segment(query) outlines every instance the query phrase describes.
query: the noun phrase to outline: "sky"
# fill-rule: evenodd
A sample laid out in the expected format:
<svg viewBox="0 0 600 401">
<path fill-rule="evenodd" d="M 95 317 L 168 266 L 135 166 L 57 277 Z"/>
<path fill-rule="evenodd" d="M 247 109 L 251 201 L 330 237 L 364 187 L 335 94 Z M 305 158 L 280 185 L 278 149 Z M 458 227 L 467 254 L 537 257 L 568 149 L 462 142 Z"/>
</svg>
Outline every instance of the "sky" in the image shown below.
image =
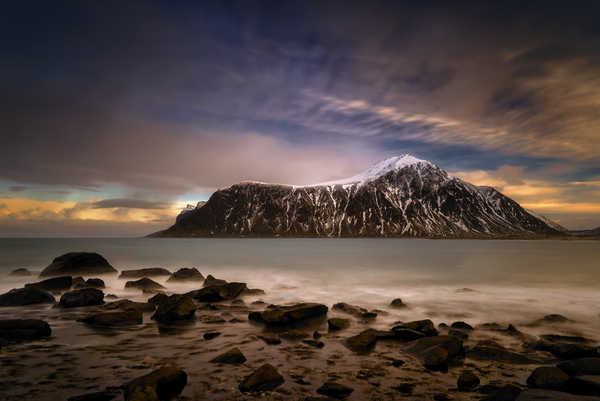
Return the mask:
<svg viewBox="0 0 600 401">
<path fill-rule="evenodd" d="M 599 2 L 487 2 L 319 1 L 241 1 L 15 2 L 2 8 L 0 23 L 0 236 L 140 236 L 169 226 L 184 205 L 207 199 L 214 190 L 247 180 L 306 185 L 351 176 L 387 157 L 408 153 L 433 162 L 454 175 L 478 185 L 491 185 L 533 211 L 555 220 L 571 230 L 600 227 L 600 35 Z"/>
</svg>

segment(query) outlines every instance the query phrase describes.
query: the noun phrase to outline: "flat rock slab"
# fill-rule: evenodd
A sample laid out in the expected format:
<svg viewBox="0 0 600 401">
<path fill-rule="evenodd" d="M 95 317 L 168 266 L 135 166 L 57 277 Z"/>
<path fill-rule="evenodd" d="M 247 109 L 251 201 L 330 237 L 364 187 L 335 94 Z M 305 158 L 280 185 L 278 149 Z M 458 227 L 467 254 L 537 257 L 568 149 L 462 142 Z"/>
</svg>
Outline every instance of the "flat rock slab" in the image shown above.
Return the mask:
<svg viewBox="0 0 600 401">
<path fill-rule="evenodd" d="M 102 291 L 94 288 L 86 288 L 84 289 L 76 290 L 63 294 L 60 299 L 59 304 L 61 307 L 68 308 L 88 306 L 100 305 L 104 304 L 104 295 Z"/>
<path fill-rule="evenodd" d="M 113 274 L 118 273 L 103 256 L 97 253 L 89 252 L 72 252 L 60 256 L 54 259 L 51 264 L 41 271 L 40 277 L 45 277 L 69 275 L 87 276 L 91 275 L 108 274 Z"/>
<path fill-rule="evenodd" d="M 77 320 L 89 325 L 102 327 L 125 326 L 141 324 L 143 320 L 141 312 L 136 310 L 130 310 L 126 311 L 106 312 L 91 314 L 80 319 Z"/>
<path fill-rule="evenodd" d="M 171 276 L 171 272 L 169 270 L 162 268 L 157 267 L 153 268 L 146 268 L 138 269 L 122 270 L 118 278 L 123 279 L 135 278 L 152 277 L 167 276 Z"/>
<path fill-rule="evenodd" d="M 55 298 L 49 293 L 36 287 L 25 287 L 27 288 L 14 289 L 4 294 L 0 295 L 0 306 L 22 306 L 47 303 L 55 303 Z"/>
<path fill-rule="evenodd" d="M 188 295 L 192 296 L 196 300 L 200 302 L 218 302 L 226 300 L 231 300 L 236 298 L 243 294 L 243 293 L 247 288 L 246 283 L 234 282 L 217 285 L 213 285 L 197 290 L 189 292 Z"/>
<path fill-rule="evenodd" d="M 284 325 L 311 318 L 324 316 L 328 313 L 328 308 L 326 305 L 315 303 L 301 303 L 290 306 L 276 306 L 261 312 L 250 312 L 249 317 L 250 320 L 261 322 L 270 325 Z"/>
<path fill-rule="evenodd" d="M 25 288 L 37 288 L 46 291 L 55 293 L 60 292 L 67 291 L 71 288 L 73 284 L 73 280 L 71 276 L 63 276 L 47 279 L 39 282 L 33 283 L 25 284 Z"/>
<path fill-rule="evenodd" d="M 167 281 L 172 282 L 193 282 L 200 281 L 198 282 L 204 281 L 204 276 L 195 268 L 181 268 L 172 274 Z"/>
<path fill-rule="evenodd" d="M 139 289 L 145 291 L 157 291 L 165 289 L 165 287 L 149 278 L 145 277 L 134 281 L 127 281 L 124 288 L 132 288 Z"/>
<path fill-rule="evenodd" d="M 51 336 L 51 329 L 48 323 L 44 321 L 35 319 L 12 319 L 10 320 L 0 320 L 0 341 L 9 342 L 15 342 L 32 341 Z"/>
</svg>

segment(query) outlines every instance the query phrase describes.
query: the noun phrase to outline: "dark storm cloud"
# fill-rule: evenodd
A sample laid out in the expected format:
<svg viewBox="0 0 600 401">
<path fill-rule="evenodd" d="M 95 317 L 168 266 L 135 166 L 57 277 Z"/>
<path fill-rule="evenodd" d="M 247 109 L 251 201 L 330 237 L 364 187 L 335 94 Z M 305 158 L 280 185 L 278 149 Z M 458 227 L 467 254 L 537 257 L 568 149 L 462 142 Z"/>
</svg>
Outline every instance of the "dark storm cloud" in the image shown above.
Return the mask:
<svg viewBox="0 0 600 401">
<path fill-rule="evenodd" d="M 567 162 L 583 172 L 598 165 L 600 158 L 600 114 L 600 31 L 597 24 L 598 6 L 593 4 L 516 3 L 406 4 L 402 2 L 281 2 L 259 1 L 154 3 L 153 2 L 42 2 L 37 9 L 15 3 L 5 9 L 0 23 L 2 47 L 0 108 L 0 178 L 23 185 L 38 184 L 93 190 L 106 186 L 119 186 L 163 200 L 199 188 L 215 188 L 246 179 L 293 183 L 311 183 L 353 174 L 373 161 L 399 152 L 412 151 L 454 170 L 473 168 L 491 170 L 510 163 L 531 168 Z"/>
<path fill-rule="evenodd" d="M 121 208 L 144 209 L 163 209 L 168 207 L 169 205 L 163 202 L 149 201 L 145 200 L 133 199 L 105 199 L 93 203 L 92 208 L 100 209 L 103 208 Z"/>
</svg>

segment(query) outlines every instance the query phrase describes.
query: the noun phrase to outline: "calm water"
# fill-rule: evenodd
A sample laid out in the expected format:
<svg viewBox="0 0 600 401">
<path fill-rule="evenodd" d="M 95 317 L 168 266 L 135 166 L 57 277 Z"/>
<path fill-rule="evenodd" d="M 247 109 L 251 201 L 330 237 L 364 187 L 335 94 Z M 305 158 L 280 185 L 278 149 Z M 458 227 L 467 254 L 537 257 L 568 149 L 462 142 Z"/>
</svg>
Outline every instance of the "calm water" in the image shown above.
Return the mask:
<svg viewBox="0 0 600 401">
<path fill-rule="evenodd" d="M 247 282 L 249 286 L 266 289 L 267 295 L 262 298 L 269 302 L 316 301 L 330 304 L 341 301 L 356 303 L 367 307 L 384 309 L 394 297 L 400 297 L 412 307 L 405 312 L 407 318 L 430 317 L 437 321 L 461 318 L 475 323 L 485 321 L 524 322 L 548 313 L 562 313 L 587 324 L 582 330 L 600 330 L 597 306 L 600 300 L 600 241 L 503 241 L 372 239 L 127 239 L 61 239 L 0 239 L 0 290 L 4 291 L 22 285 L 22 279 L 8 278 L 5 273 L 19 266 L 41 271 L 54 257 L 69 251 L 96 251 L 105 256 L 118 270 L 143 267 L 165 267 L 172 270 L 182 267 L 196 266 L 203 274 L 212 274 L 219 278 Z M 109 280 L 109 291 L 123 296 L 123 283 L 115 279 Z M 188 289 L 169 286 L 169 290 L 180 291 Z M 465 286 L 476 291 L 459 291 Z"/>
</svg>

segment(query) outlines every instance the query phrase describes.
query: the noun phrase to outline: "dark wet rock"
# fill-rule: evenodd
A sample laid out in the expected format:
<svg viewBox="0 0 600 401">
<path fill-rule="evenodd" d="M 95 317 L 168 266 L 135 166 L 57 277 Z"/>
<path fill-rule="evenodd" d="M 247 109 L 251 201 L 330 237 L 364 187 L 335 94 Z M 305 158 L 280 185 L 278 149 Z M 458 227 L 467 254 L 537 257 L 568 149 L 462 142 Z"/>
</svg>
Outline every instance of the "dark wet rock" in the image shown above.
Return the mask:
<svg viewBox="0 0 600 401">
<path fill-rule="evenodd" d="M 521 392 L 522 391 L 520 388 L 513 385 L 506 385 L 489 392 L 487 396 L 480 401 L 515 401 Z"/>
<path fill-rule="evenodd" d="M 169 296 L 163 293 L 157 293 L 157 294 L 148 299 L 147 302 L 152 304 L 157 305 L 167 300 Z"/>
<path fill-rule="evenodd" d="M 73 280 L 71 276 L 63 276 L 59 277 L 56 277 L 44 280 L 39 282 L 26 284 L 24 288 L 29 288 L 31 287 L 36 288 L 53 293 L 59 293 L 64 291 L 68 291 L 72 286 Z"/>
<path fill-rule="evenodd" d="M 123 386 L 124 392 L 124 397 L 126 401 L 131 401 L 170 400 L 180 394 L 187 383 L 187 375 L 183 370 L 172 367 L 163 367 L 146 375 L 133 380 Z"/>
<path fill-rule="evenodd" d="M 408 343 L 405 349 L 408 352 L 420 358 L 426 367 L 442 367 L 455 358 L 463 354 L 464 350 L 463 351 L 462 341 L 454 336 L 441 335 L 439 336 L 435 336 L 425 337 Z M 440 352 L 445 350 L 445 359 L 444 356 L 444 352 Z"/>
<path fill-rule="evenodd" d="M 206 340 L 210 340 L 215 338 L 221 335 L 221 333 L 219 332 L 208 332 L 203 334 L 203 338 Z"/>
<path fill-rule="evenodd" d="M 189 292 L 188 295 L 192 296 L 196 300 L 200 302 L 217 302 L 234 299 L 241 295 L 243 291 L 247 288 L 245 283 L 234 282 L 220 285 L 213 285 L 197 290 Z"/>
<path fill-rule="evenodd" d="M 179 295 L 175 294 L 170 296 L 162 302 L 158 304 L 156 311 L 152 317 L 152 319 L 163 323 L 169 323 L 179 321 L 192 319 L 194 316 L 197 308 L 195 303 L 191 297 L 186 295 Z"/>
<path fill-rule="evenodd" d="M 257 337 L 269 345 L 276 345 L 281 344 L 281 339 L 276 335 L 259 335 Z"/>
<path fill-rule="evenodd" d="M 204 281 L 204 276 L 195 268 L 181 268 L 172 274 L 167 281 L 170 282 L 195 282 Z"/>
<path fill-rule="evenodd" d="M 569 336 L 553 334 L 547 334 L 539 336 L 541 339 L 552 342 L 580 343 L 585 344 L 589 343 L 593 343 L 594 341 L 588 338 L 580 336 Z"/>
<path fill-rule="evenodd" d="M 390 304 L 391 307 L 398 308 L 406 308 L 407 306 L 407 305 L 403 303 L 402 299 L 398 298 L 397 298 L 393 300 L 392 300 Z"/>
<path fill-rule="evenodd" d="M 280 333 L 279 337 L 289 341 L 298 341 L 309 337 L 309 334 L 304 331 L 296 329 L 291 329 L 293 330 L 288 330 Z"/>
<path fill-rule="evenodd" d="M 246 288 L 242 293 L 243 296 L 253 296 L 264 295 L 266 294 L 264 290 L 256 288 Z"/>
<path fill-rule="evenodd" d="M 544 317 L 537 320 L 530 324 L 530 325 L 535 326 L 540 325 L 547 324 L 566 323 L 570 321 L 567 317 L 564 316 L 559 314 L 551 314 L 544 316 Z"/>
<path fill-rule="evenodd" d="M 25 268 L 18 268 L 13 270 L 8 274 L 11 276 L 31 276 L 32 274 L 32 272 Z"/>
<path fill-rule="evenodd" d="M 378 339 L 376 334 L 376 330 L 372 329 L 367 329 L 359 334 L 346 339 L 345 344 L 349 349 L 355 352 L 359 353 L 363 353 L 371 351 L 375 346 Z"/>
<path fill-rule="evenodd" d="M 54 259 L 51 264 L 41 271 L 40 277 L 50 277 L 54 276 L 77 275 L 87 276 L 105 274 L 114 274 L 118 271 L 112 267 L 104 257 L 97 253 L 85 252 L 72 252 L 60 256 Z"/>
<path fill-rule="evenodd" d="M 106 312 L 94 313 L 77 320 L 79 321 L 92 326 L 108 327 L 136 325 L 141 324 L 143 320 L 141 311 L 136 310 L 125 310 L 127 311 Z"/>
<path fill-rule="evenodd" d="M 313 337 L 314 339 L 318 339 L 322 337 L 322 334 L 318 331 L 314 331 L 313 333 Z"/>
<path fill-rule="evenodd" d="M 396 340 L 398 339 L 395 333 L 391 330 L 374 330 L 374 332 L 378 340 Z"/>
<path fill-rule="evenodd" d="M 153 312 L 156 307 L 153 303 L 136 302 L 126 299 L 123 300 L 121 300 L 108 303 L 103 306 L 103 309 L 110 310 L 114 310 L 118 309 L 126 311 L 131 310 L 142 312 Z"/>
<path fill-rule="evenodd" d="M 529 390 L 522 391 L 516 399 L 516 401 L 597 401 L 600 399 L 598 397 L 590 396 L 574 395 L 562 392 L 554 391 L 550 390 L 534 389 L 527 389 Z"/>
<path fill-rule="evenodd" d="M 239 385 L 239 390 L 242 392 L 254 392 L 271 391 L 283 384 L 285 380 L 273 366 L 269 364 L 265 364 L 260 367 L 242 381 Z"/>
<path fill-rule="evenodd" d="M 362 319 L 373 319 L 377 317 L 377 313 L 373 312 L 369 312 L 367 309 L 357 306 L 348 304 L 343 302 L 341 303 L 337 303 L 333 305 L 332 309 L 338 311 L 343 312 Z"/>
<path fill-rule="evenodd" d="M 405 327 L 399 326 L 395 326 L 392 330 L 396 338 L 403 341 L 413 341 L 424 337 L 426 336 L 422 332 L 416 331 Z"/>
<path fill-rule="evenodd" d="M 325 383 L 317 389 L 317 393 L 323 395 L 337 399 L 344 399 L 351 395 L 354 390 L 351 388 L 342 384 L 335 382 L 330 381 Z"/>
<path fill-rule="evenodd" d="M 584 375 L 570 378 L 568 385 L 568 392 L 575 394 L 583 395 L 587 395 L 600 396 L 600 376 L 596 375 Z"/>
<path fill-rule="evenodd" d="M 350 325 L 350 319 L 338 318 L 332 318 L 328 319 L 328 330 L 331 331 L 337 331 L 345 329 L 349 327 Z"/>
<path fill-rule="evenodd" d="M 265 302 L 261 300 L 258 300 L 253 302 L 252 301 L 251 305 L 266 305 L 266 303 Z"/>
<path fill-rule="evenodd" d="M 569 376 L 562 370 L 556 367 L 541 366 L 535 369 L 528 378 L 527 381 L 528 386 L 535 388 L 555 390 L 560 390 L 565 389 L 569 380 Z"/>
<path fill-rule="evenodd" d="M 44 321 L 36 319 L 11 319 L 9 320 L 0 320 L 0 342 L 5 343 L 17 342 L 32 341 L 51 336 L 51 329 L 48 323 Z"/>
<path fill-rule="evenodd" d="M 473 372 L 469 371 L 463 371 L 457 380 L 457 386 L 460 391 L 471 391 L 475 389 L 479 384 L 480 380 Z"/>
<path fill-rule="evenodd" d="M 452 323 L 450 327 L 454 329 L 465 330 L 473 331 L 473 327 L 467 323 L 462 321 L 458 321 L 453 323 Z"/>
<path fill-rule="evenodd" d="M 104 295 L 102 291 L 94 288 L 85 288 L 83 289 L 75 290 L 62 295 L 59 302 L 59 306 L 66 308 L 100 305 L 104 304 Z"/>
<path fill-rule="evenodd" d="M 599 357 L 598 349 L 595 347 L 583 344 L 579 342 L 551 341 L 544 339 L 542 339 L 531 344 L 532 348 L 539 351 L 546 351 L 563 360 L 572 359 L 592 357 Z"/>
<path fill-rule="evenodd" d="M 278 306 L 259 312 L 250 312 L 248 316 L 249 320 L 260 322 L 270 325 L 285 325 L 311 318 L 321 317 L 326 315 L 328 311 L 328 307 L 322 304 L 314 303 L 302 303 L 290 306 Z"/>
<path fill-rule="evenodd" d="M 211 363 L 228 364 L 240 364 L 245 363 L 247 359 L 239 349 L 240 348 L 234 348 L 210 360 Z"/>
<path fill-rule="evenodd" d="M 490 340 L 481 341 L 472 348 L 466 351 L 467 358 L 482 361 L 492 361 L 516 364 L 531 364 L 540 363 L 540 361 L 521 354 L 510 351 L 505 348 L 502 345 Z"/>
<path fill-rule="evenodd" d="M 308 339 L 310 340 L 303 340 L 302 343 L 317 348 L 322 348 L 326 345 L 321 341 L 316 340 L 312 340 Z"/>
<path fill-rule="evenodd" d="M 84 288 L 86 287 L 86 283 L 84 278 L 80 276 L 72 278 L 72 288 L 79 289 Z"/>
<path fill-rule="evenodd" d="M 224 285 L 229 283 L 225 280 L 219 279 L 217 279 L 213 276 L 209 274 L 206 278 L 204 282 L 203 287 L 218 286 Z"/>
<path fill-rule="evenodd" d="M 600 358 L 579 358 L 559 363 L 557 366 L 560 369 L 570 376 L 591 375 L 600 375 Z"/>
<path fill-rule="evenodd" d="M 448 331 L 448 335 L 455 336 L 459 338 L 463 341 L 465 341 L 467 340 L 469 336 L 465 331 L 459 330 L 454 330 L 452 329 Z"/>
<path fill-rule="evenodd" d="M 14 289 L 1 295 L 0 296 L 0 306 L 22 306 L 46 303 L 55 303 L 55 298 L 49 293 L 36 287 L 24 287 L 26 288 Z"/>
<path fill-rule="evenodd" d="M 171 272 L 169 270 L 162 268 L 157 267 L 153 268 L 149 268 L 135 269 L 125 270 L 121 271 L 121 273 L 118 278 L 123 279 L 137 278 L 152 277 L 171 276 Z"/>
<path fill-rule="evenodd" d="M 135 281 L 127 281 L 124 288 L 133 288 L 142 290 L 146 292 L 147 291 L 156 292 L 165 289 L 165 287 L 149 278 L 145 277 Z"/>
<path fill-rule="evenodd" d="M 103 289 L 105 288 L 105 284 L 103 280 L 98 278 L 90 278 L 85 281 L 85 286 L 88 287 L 92 288 Z"/>
<path fill-rule="evenodd" d="M 110 401 L 114 399 L 121 394 L 120 392 L 107 390 L 103 391 L 91 393 L 71 397 L 66 401 Z"/>
<path fill-rule="evenodd" d="M 405 364 L 405 360 L 395 359 L 396 358 L 392 359 L 392 366 L 396 367 L 400 367 L 404 365 Z"/>
<path fill-rule="evenodd" d="M 436 330 L 432 321 L 428 319 L 423 320 L 415 321 L 399 324 L 391 329 L 395 332 L 399 332 L 405 330 L 410 330 L 421 333 L 425 336 L 438 336 L 438 331 Z"/>
<path fill-rule="evenodd" d="M 456 290 L 455 292 L 458 293 L 468 293 L 477 292 L 479 291 L 470 288 L 464 287 L 466 288 L 461 288 Z"/>
</svg>

